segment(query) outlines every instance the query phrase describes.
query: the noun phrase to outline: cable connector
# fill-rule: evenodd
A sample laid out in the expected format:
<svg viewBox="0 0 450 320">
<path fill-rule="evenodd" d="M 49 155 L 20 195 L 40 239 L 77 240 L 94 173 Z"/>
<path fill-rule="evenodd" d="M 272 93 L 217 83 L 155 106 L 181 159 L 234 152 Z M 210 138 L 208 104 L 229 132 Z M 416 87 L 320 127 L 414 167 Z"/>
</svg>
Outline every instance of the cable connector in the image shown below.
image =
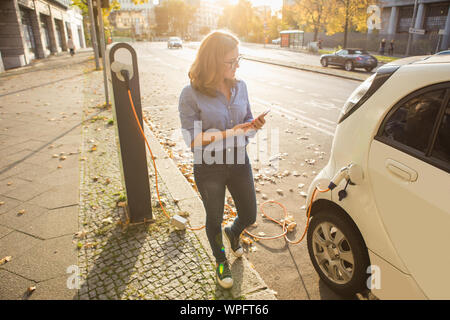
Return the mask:
<svg viewBox="0 0 450 320">
<path fill-rule="evenodd" d="M 179 215 L 174 215 L 171 219 L 172 226 L 173 224 L 177 229 L 181 230 L 185 230 L 188 222 L 188 220 L 184 218 Z"/>
</svg>

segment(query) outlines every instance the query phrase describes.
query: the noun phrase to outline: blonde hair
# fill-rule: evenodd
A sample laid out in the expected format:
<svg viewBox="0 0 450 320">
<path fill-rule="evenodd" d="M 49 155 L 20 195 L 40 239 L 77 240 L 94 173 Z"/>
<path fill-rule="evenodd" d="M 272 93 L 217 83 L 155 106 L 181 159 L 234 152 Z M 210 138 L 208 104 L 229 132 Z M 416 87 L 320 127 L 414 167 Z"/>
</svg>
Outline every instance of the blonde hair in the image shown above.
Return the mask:
<svg viewBox="0 0 450 320">
<path fill-rule="evenodd" d="M 216 30 L 208 34 L 202 41 L 195 60 L 190 69 L 188 75 L 190 79 L 192 87 L 200 92 L 213 97 L 217 95 L 216 91 L 219 83 L 223 80 L 222 76 L 225 69 L 224 59 L 225 55 L 234 49 L 239 45 L 239 41 L 236 36 L 226 31 L 220 30 Z M 235 85 L 236 79 L 232 80 L 225 80 L 228 85 L 233 86 Z"/>
</svg>

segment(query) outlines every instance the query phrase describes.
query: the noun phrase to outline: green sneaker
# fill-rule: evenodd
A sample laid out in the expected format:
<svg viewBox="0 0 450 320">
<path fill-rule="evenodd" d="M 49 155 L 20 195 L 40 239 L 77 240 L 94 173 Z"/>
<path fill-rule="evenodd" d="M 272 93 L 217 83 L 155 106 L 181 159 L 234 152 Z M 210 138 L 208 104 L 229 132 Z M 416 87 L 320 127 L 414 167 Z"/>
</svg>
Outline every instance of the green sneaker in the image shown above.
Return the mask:
<svg viewBox="0 0 450 320">
<path fill-rule="evenodd" d="M 222 288 L 227 289 L 231 288 L 233 284 L 232 274 L 227 261 L 223 261 L 225 262 L 217 263 L 216 266 L 216 273 L 217 281 Z"/>
</svg>

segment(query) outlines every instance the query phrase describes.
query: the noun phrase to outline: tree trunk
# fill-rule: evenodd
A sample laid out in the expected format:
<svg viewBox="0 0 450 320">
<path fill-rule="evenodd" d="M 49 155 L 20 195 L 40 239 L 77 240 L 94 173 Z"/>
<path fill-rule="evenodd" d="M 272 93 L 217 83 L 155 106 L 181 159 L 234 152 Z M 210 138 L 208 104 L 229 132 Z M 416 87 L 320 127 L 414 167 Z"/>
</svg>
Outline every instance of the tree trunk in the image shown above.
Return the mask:
<svg viewBox="0 0 450 320">
<path fill-rule="evenodd" d="M 347 0 L 346 3 L 345 23 L 344 30 L 344 41 L 343 48 L 346 48 L 347 46 L 348 29 L 349 13 L 349 0 Z"/>
</svg>

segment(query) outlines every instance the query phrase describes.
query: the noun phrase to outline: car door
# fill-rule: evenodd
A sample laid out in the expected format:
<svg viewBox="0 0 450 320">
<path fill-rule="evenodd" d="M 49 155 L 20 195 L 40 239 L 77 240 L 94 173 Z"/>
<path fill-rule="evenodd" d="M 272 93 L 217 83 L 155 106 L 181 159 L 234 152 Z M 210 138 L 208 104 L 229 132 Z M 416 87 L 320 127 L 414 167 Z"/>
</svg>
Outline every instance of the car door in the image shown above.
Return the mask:
<svg viewBox="0 0 450 320">
<path fill-rule="evenodd" d="M 425 295 L 432 299 L 449 299 L 450 278 L 448 274 L 450 263 L 450 139 L 450 82 L 422 89 L 403 99 L 392 108 L 383 121 L 375 138 L 372 142 L 369 154 L 368 171 L 377 208 L 389 236 L 398 254 Z"/>
<path fill-rule="evenodd" d="M 341 50 L 336 57 L 336 64 L 342 66 L 344 66 L 346 58 L 348 55 L 348 51 L 346 50 Z"/>
</svg>

